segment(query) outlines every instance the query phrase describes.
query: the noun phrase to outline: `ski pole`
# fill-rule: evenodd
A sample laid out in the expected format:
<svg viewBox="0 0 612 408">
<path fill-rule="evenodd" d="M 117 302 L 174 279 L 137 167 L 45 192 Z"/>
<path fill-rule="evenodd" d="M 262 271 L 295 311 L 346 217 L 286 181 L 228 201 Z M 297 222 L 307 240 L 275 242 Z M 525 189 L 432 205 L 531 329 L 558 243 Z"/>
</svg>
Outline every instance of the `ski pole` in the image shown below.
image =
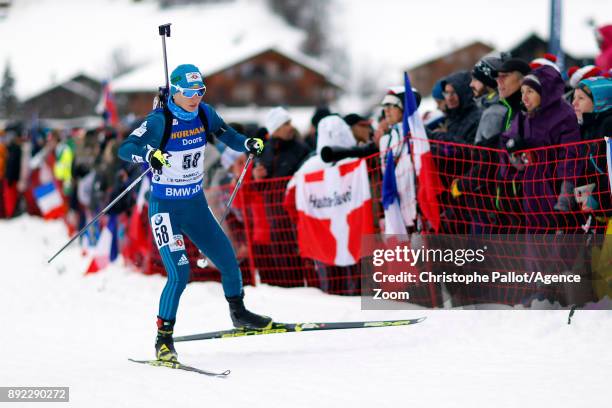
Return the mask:
<svg viewBox="0 0 612 408">
<path fill-rule="evenodd" d="M 228 214 L 231 207 L 233 201 L 242 183 L 247 171 L 250 164 L 254 156 L 253 154 L 249 154 L 241 174 L 227 203 L 221 218 L 219 222 L 220 226 L 224 221 Z M 208 266 L 208 260 L 205 256 L 197 260 L 197 267 L 204 268 Z M 204 254 L 200 251 L 199 251 L 202 255 Z"/>
<path fill-rule="evenodd" d="M 110 203 L 93 219 L 85 226 L 75 235 L 58 251 L 47 261 L 50 263 L 65 249 L 75 240 L 83 234 L 87 229 L 91 225 L 95 222 L 111 208 L 126 194 L 136 186 L 141 179 L 149 173 L 153 169 L 150 167 L 145 171 L 137 178 L 119 195 Z"/>
<path fill-rule="evenodd" d="M 161 107 L 165 106 L 166 100 L 168 96 L 169 92 L 169 84 L 168 65 L 167 58 L 166 41 L 166 37 L 170 37 L 171 33 L 170 29 L 171 23 L 167 23 L 159 26 L 158 29 L 159 34 L 162 40 L 162 46 L 164 63 L 165 81 L 165 87 L 159 87 L 158 106 Z"/>
</svg>

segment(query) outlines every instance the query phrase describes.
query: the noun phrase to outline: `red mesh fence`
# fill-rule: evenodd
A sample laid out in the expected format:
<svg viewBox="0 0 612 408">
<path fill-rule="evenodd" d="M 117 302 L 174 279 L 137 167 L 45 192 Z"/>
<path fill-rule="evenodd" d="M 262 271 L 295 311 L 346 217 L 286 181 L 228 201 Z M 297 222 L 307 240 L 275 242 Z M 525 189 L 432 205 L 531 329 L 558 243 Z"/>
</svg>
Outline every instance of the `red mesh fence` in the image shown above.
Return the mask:
<svg viewBox="0 0 612 408">
<path fill-rule="evenodd" d="M 442 186 L 434 196 L 440 209 L 441 223 L 438 234 L 486 237 L 496 249 L 494 266 L 503 271 L 518 265 L 504 265 L 504 259 L 526 259 L 525 270 L 532 268 L 534 263 L 549 272 L 556 268 L 572 268 L 562 254 L 538 254 L 537 247 L 526 245 L 524 241 L 509 245 L 506 237 L 533 234 L 575 236 L 602 235 L 606 229 L 611 206 L 604 139 L 575 144 L 527 150 L 511 154 L 502 150 L 430 141 L 431 151 Z M 358 263 L 351 266 L 336 266 L 300 257 L 295 216 L 287 206 L 286 197 L 288 178 L 253 181 L 247 176 L 223 226 L 234 245 L 242 270 L 245 284 L 263 283 L 287 287 L 312 286 L 332 294 L 357 295 L 361 293 L 362 266 Z M 450 293 L 455 305 L 486 302 L 512 304 L 525 303 L 527 299 L 533 299 L 538 288 L 511 284 L 493 284 L 468 289 L 450 284 L 443 289 L 430 284 L 412 283 L 411 302 L 438 307 Z M 382 154 L 367 158 L 375 233 L 382 232 L 384 213 L 381 203 Z M 187 247 L 192 267 L 192 280 L 219 280 L 219 272 L 212 266 L 202 269 L 195 267 L 199 255 L 197 250 L 187 239 Z M 219 218 L 234 186 L 229 185 L 208 190 L 206 194 L 213 212 Z M 425 240 L 434 233 L 418 209 L 428 203 L 417 203 L 417 213 L 414 225 L 406 228 L 407 233 Z M 163 267 L 154 246 L 149 244 L 150 256 L 140 255 L 146 273 L 163 273 Z M 551 289 L 542 296 L 554 299 L 556 289 Z M 145 214 L 142 219 L 143 229 L 148 221 Z M 308 238 L 315 242 L 318 238 L 315 234 Z M 420 177 L 413 176 L 417 185 Z M 583 274 L 597 273 L 589 270 Z M 540 266 L 546 261 L 546 269 Z"/>
</svg>

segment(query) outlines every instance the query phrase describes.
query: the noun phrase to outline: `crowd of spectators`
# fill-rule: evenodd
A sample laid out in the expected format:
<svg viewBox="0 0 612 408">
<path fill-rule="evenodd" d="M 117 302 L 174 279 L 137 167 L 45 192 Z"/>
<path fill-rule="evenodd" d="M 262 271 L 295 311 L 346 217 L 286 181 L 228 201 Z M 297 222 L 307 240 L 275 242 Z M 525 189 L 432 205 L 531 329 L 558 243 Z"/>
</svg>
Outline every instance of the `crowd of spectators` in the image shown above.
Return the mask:
<svg viewBox="0 0 612 408">
<path fill-rule="evenodd" d="M 551 55 L 527 62 L 502 53 L 488 55 L 476 63 L 470 71 L 458 71 L 438 80 L 431 93 L 437 108 L 421 113 L 443 187 L 439 194 L 443 233 L 496 233 L 517 230 L 524 232 L 552 232 L 582 225 L 586 217 L 579 218 L 573 226 L 557 215 L 577 210 L 592 215 L 592 225 L 607 226 L 608 211 L 612 210 L 604 137 L 612 135 L 612 80 L 609 66 L 587 65 L 562 72 Z M 399 160 L 412 152 L 410 129 L 403 129 L 405 88 L 399 86 L 381 90 L 380 105 L 368 112 L 340 114 L 332 112 L 329 107 L 319 107 L 313 112 L 310 130 L 302 136 L 292 124 L 291 109 L 280 106 L 270 109 L 256 134 L 266 140 L 264 152 L 249 172 L 248 179 L 254 182 L 279 182 L 278 186 L 260 184 L 265 211 L 256 216 L 270 233 L 261 238 L 254 256 L 270 254 L 265 245 L 285 245 L 283 259 L 269 259 L 259 266 L 260 272 L 297 262 L 294 221 L 282 205 L 287 181 L 293 175 L 332 166 L 345 157 L 368 157 L 377 231 L 385 231 L 380 188 L 388 151 L 392 154 L 403 222 L 407 233 L 432 229 L 419 215 L 412 160 Z M 24 212 L 38 213 L 32 187 L 55 180 L 65 198 L 69 224 L 76 229 L 118 195 L 141 171 L 140 167 L 117 160 L 117 147 L 131 129 L 28 129 L 15 124 L 0 132 L 0 174 L 2 197 L 0 217 L 12 217 Z M 207 146 L 205 188 L 235 184 L 246 157 L 218 144 Z M 111 209 L 111 213 L 128 212 L 135 202 L 136 190 Z M 234 210 L 233 222 L 244 223 L 245 215 Z M 418 106 L 422 100 L 419 90 L 412 89 Z M 234 123 L 236 130 L 245 131 L 241 125 Z M 245 242 L 238 235 L 234 242 Z"/>
</svg>

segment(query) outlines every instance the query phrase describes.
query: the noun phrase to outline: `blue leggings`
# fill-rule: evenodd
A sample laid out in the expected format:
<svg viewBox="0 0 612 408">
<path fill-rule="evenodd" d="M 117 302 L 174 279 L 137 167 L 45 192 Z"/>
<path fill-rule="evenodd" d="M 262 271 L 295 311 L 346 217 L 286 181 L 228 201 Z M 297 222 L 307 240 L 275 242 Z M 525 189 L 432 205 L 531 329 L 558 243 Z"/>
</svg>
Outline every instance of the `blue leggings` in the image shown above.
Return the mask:
<svg viewBox="0 0 612 408">
<path fill-rule="evenodd" d="M 149 216 L 154 238 L 167 273 L 168 279 L 161 295 L 159 310 L 159 317 L 165 320 L 175 320 L 180 297 L 188 282 L 190 271 L 190 267 L 182 234 L 186 234 L 203 253 L 214 263 L 221 272 L 222 284 L 225 296 L 232 297 L 240 295 L 243 288 L 242 277 L 235 254 L 230 242 L 222 229 L 214 217 L 203 195 L 189 199 L 179 200 L 164 200 L 151 196 L 149 203 Z"/>
</svg>

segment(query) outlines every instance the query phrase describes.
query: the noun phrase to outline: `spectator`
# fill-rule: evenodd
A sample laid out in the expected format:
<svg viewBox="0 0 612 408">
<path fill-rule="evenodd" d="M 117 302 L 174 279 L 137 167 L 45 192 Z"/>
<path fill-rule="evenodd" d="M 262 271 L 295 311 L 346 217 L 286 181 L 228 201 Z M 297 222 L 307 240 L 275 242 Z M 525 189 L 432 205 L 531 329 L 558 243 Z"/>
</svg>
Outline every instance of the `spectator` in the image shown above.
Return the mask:
<svg viewBox="0 0 612 408">
<path fill-rule="evenodd" d="M 403 129 L 403 115 L 405 91 L 403 86 L 389 88 L 381 103 L 383 107 L 388 131 L 381 136 L 379 143 L 381 169 L 384 175 L 387 159 L 387 154 L 392 154 L 395 165 L 395 173 L 401 213 L 404 226 L 410 229 L 414 228 L 417 214 L 416 205 L 416 188 L 414 178 L 414 170 L 409 147 L 409 140 L 405 137 L 408 129 Z M 420 96 L 417 91 L 413 89 L 417 100 L 417 108 L 420 103 Z M 381 230 L 384 224 L 381 219 Z M 402 231 L 402 227 L 396 230 Z"/>
<path fill-rule="evenodd" d="M 7 132 L 9 141 L 7 147 L 7 155 L 5 176 L 3 194 L 4 192 L 4 202 L 5 214 L 7 218 L 13 217 L 18 211 L 18 204 L 22 195 L 25 190 L 25 184 L 23 176 L 22 166 L 23 157 L 27 156 L 22 149 L 24 142 L 23 136 L 19 133 L 12 131 Z"/>
<path fill-rule="evenodd" d="M 601 51 L 600 55 L 596 58 L 595 62 L 597 66 L 601 67 L 604 71 L 608 71 L 612 70 L 612 25 L 608 25 L 600 27 L 596 31 L 596 35 L 597 41 Z"/>
<path fill-rule="evenodd" d="M 510 58 L 502 63 L 498 70 L 496 80 L 500 101 L 507 109 L 504 121 L 504 130 L 508 130 L 514 118 L 521 108 L 521 84 L 523 79 L 531 70 L 528 63 L 521 59 L 517 58 Z"/>
<path fill-rule="evenodd" d="M 272 276 L 262 276 L 262 282 L 287 286 L 303 286 L 304 280 L 304 267 L 302 259 L 298 256 L 297 252 L 295 231 L 292 222 L 282 205 L 284 199 L 287 177 L 293 175 L 310 152 L 307 146 L 297 138 L 297 132 L 291 123 L 291 118 L 288 111 L 281 107 L 277 107 L 270 110 L 266 116 L 265 125 L 269 132 L 270 138 L 265 144 L 263 153 L 253 171 L 254 180 L 273 179 L 257 185 L 258 190 L 263 191 L 267 219 L 270 226 L 270 242 L 268 248 L 262 249 L 262 256 L 269 254 L 283 254 L 282 258 L 277 256 L 269 258 L 268 263 L 264 265 L 265 269 L 275 272 Z"/>
<path fill-rule="evenodd" d="M 434 100 L 436 103 L 437 109 L 443 113 L 446 113 L 446 106 L 443 87 L 442 86 L 443 79 L 439 79 L 434 85 L 432 89 L 432 96 Z"/>
<path fill-rule="evenodd" d="M 355 113 L 352 113 L 345 116 L 344 120 L 349 126 L 358 145 L 370 143 L 373 137 L 373 130 L 370 121 L 360 115 Z"/>
<path fill-rule="evenodd" d="M 478 233 L 487 232 L 481 227 L 497 224 L 494 213 L 494 205 L 495 187 L 493 183 L 496 170 L 496 158 L 489 149 L 471 149 L 470 168 L 465 176 L 454 180 L 450 188 L 452 196 L 456 199 L 467 191 L 475 194 L 465 198 L 468 207 L 474 209 L 471 213 L 471 233 Z M 472 77 L 470 84 L 477 106 L 483 110 L 482 116 L 476 132 L 474 144 L 479 147 L 486 147 L 490 148 L 499 146 L 499 138 L 504 129 L 503 120 L 507 109 L 499 103 L 499 97 L 495 78 L 502 62 L 499 57 L 484 57 L 474 66 L 471 73 Z M 490 211 L 478 211 L 483 208 Z"/>
<path fill-rule="evenodd" d="M 533 70 L 542 66 L 549 66 L 555 68 L 559 73 L 560 71 L 559 67 L 557 64 L 557 58 L 554 54 L 546 53 L 541 57 L 536 58 L 529 63 L 530 69 Z"/>
<path fill-rule="evenodd" d="M 579 82 L 585 79 L 593 77 L 601 76 L 605 73 L 601 68 L 594 65 L 586 65 L 582 67 L 574 66 L 570 67 L 567 72 L 568 82 L 569 86 L 573 89 L 577 89 Z"/>
<path fill-rule="evenodd" d="M 586 172 L 589 176 L 586 180 L 581 180 L 584 185 L 576 188 L 576 197 L 583 211 L 610 210 L 612 206 L 610 198 L 608 177 L 605 170 L 607 165 L 603 136 L 612 136 L 612 78 L 599 77 L 586 79 L 580 81 L 574 93 L 573 106 L 579 122 L 582 140 L 593 142 L 585 146 Z"/>
<path fill-rule="evenodd" d="M 511 155 L 515 156 L 516 150 L 539 148 L 578 142 L 580 135 L 577 119 L 572 107 L 563 100 L 564 83 L 560 73 L 552 67 L 543 66 L 536 69 L 523 79 L 521 89 L 523 102 L 527 113 L 520 113 L 515 117 L 509 130 L 502 135 L 502 140 Z M 549 232 L 556 227 L 554 211 L 570 211 L 576 177 L 579 172 L 575 159 L 577 155 L 575 147 L 561 147 L 557 149 L 542 149 L 528 152 L 520 156 L 520 160 L 526 165 L 522 174 L 523 184 L 523 210 L 526 214 L 527 230 L 534 232 Z M 559 181 L 561 185 L 557 190 L 555 181 Z"/>
<path fill-rule="evenodd" d="M 499 95 L 497 91 L 497 83 L 495 79 L 498 70 L 501 66 L 502 60 L 496 57 L 486 57 L 479 61 L 472 69 L 472 80 L 470 84 L 476 104 L 482 111 L 482 115 L 477 129 L 474 144 L 478 146 L 484 146 L 491 147 L 498 146 L 499 140 L 499 136 L 503 130 L 503 121 L 506 111 L 503 107 L 499 105 Z"/>
<path fill-rule="evenodd" d="M 481 113 L 473 99 L 472 90 L 470 89 L 471 75 L 466 71 L 460 71 L 450 75 L 442 80 L 447 116 L 446 128 L 438 132 L 433 133 L 435 139 L 445 141 L 468 144 L 473 144 Z"/>
<path fill-rule="evenodd" d="M 311 127 L 309 133 L 304 141 L 311 151 L 316 150 L 317 136 L 317 128 L 320 121 L 327 116 L 331 115 L 329 108 L 325 107 L 318 107 L 315 111 L 311 119 Z"/>
<path fill-rule="evenodd" d="M 253 175 L 256 180 L 267 178 L 285 177 L 293 175 L 310 151 L 306 145 L 298 139 L 297 130 L 291 125 L 291 118 L 288 111 L 281 107 L 276 107 L 269 111 L 266 117 L 265 124 L 270 134 L 270 138 L 265 145 L 264 151 L 253 172 Z"/>
</svg>

